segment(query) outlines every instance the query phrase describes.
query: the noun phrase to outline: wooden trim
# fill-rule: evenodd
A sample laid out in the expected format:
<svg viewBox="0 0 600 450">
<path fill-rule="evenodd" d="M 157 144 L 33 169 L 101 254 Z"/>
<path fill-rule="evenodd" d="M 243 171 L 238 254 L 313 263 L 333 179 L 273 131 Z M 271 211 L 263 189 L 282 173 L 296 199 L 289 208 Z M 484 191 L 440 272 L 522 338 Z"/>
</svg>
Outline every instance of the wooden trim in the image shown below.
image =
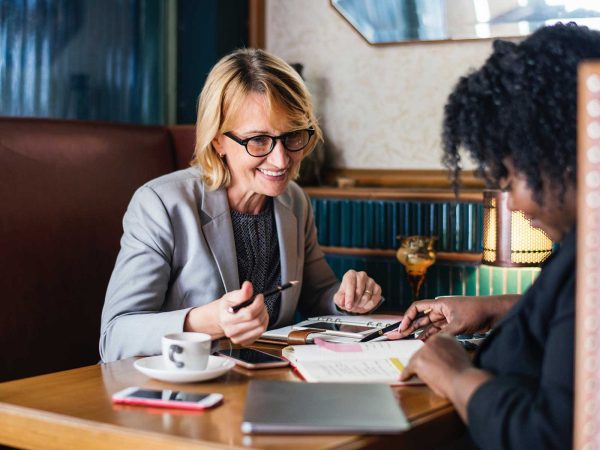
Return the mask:
<svg viewBox="0 0 600 450">
<path fill-rule="evenodd" d="M 483 191 L 471 191 L 461 190 L 457 199 L 452 191 L 446 190 L 420 189 L 414 188 L 410 189 L 390 188 L 368 188 L 364 187 L 348 188 L 322 187 L 302 187 L 310 197 L 317 198 L 363 199 L 366 200 L 410 200 L 433 201 L 462 201 L 483 202 Z"/>
<path fill-rule="evenodd" d="M 447 170 L 426 169 L 420 170 L 360 169 L 338 168 L 331 168 L 324 172 L 323 176 L 327 184 L 334 186 L 338 184 L 339 177 L 349 179 L 356 186 L 383 187 L 407 187 L 412 188 L 419 187 L 423 188 L 450 189 L 451 187 Z M 484 189 L 484 182 L 476 176 L 474 171 L 461 171 L 460 177 L 462 189 Z"/>
<path fill-rule="evenodd" d="M 396 254 L 396 249 L 382 249 L 360 248 L 325 246 L 320 248 L 327 254 L 333 254 L 357 256 L 376 257 L 382 257 L 395 258 Z M 436 252 L 436 261 L 453 262 L 476 263 L 481 263 L 482 253 Z"/>
<path fill-rule="evenodd" d="M 1 408 L 3 418 L 2 427 L 0 431 L 0 441 L 5 444 L 19 448 L 38 448 L 53 449 L 78 448 L 94 449 L 107 448 L 130 448 L 161 449 L 168 448 L 195 449 L 199 448 L 199 441 L 177 436 L 167 436 L 163 434 L 116 426 L 112 424 L 103 424 L 89 420 L 38 410 L 34 412 L 30 409 L 16 405 L 4 404 Z M 211 448 L 218 449 L 232 448 L 229 446 L 211 443 Z M 35 433 L 30 432 L 35 429 Z"/>
<path fill-rule="evenodd" d="M 266 15 L 265 6 L 265 0 L 249 0 L 249 25 L 248 34 L 249 32 L 248 41 L 249 47 L 254 48 L 258 48 L 265 49 L 265 19 Z"/>
<path fill-rule="evenodd" d="M 177 71 L 178 45 L 177 47 L 178 24 L 178 2 L 173 0 L 164 2 L 164 18 L 165 30 L 164 47 L 165 51 L 164 56 L 164 87 L 166 90 L 164 97 L 165 104 L 164 108 L 165 116 L 164 124 L 175 124 L 177 121 L 177 82 L 178 78 Z"/>
</svg>

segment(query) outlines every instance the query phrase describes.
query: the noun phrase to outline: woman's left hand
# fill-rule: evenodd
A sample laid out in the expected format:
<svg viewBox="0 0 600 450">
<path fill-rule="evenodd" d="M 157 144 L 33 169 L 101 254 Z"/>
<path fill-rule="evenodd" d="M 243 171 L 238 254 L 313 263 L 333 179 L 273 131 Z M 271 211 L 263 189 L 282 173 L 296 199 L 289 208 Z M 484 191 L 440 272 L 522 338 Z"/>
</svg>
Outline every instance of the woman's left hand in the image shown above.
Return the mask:
<svg viewBox="0 0 600 450">
<path fill-rule="evenodd" d="M 455 376 L 466 369 L 472 367 L 471 362 L 467 353 L 457 340 L 451 335 L 444 333 L 439 333 L 429 339 L 421 349 L 415 353 L 402 373 L 401 380 L 406 381 L 413 376 L 417 376 L 439 395 L 450 398 L 450 393 L 452 381 Z"/>
<path fill-rule="evenodd" d="M 344 274 L 339 290 L 334 297 L 335 304 L 341 309 L 349 312 L 362 314 L 370 312 L 380 304 L 381 300 L 381 287 L 363 271 L 359 272 L 350 270 Z"/>
</svg>

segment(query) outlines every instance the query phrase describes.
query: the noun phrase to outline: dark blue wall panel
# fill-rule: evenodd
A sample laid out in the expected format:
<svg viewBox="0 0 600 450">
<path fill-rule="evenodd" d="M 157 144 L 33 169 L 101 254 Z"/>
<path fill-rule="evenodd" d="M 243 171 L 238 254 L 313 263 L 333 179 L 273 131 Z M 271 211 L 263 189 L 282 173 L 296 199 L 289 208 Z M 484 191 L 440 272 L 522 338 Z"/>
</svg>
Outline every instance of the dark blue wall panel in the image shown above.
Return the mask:
<svg viewBox="0 0 600 450">
<path fill-rule="evenodd" d="M 163 123 L 165 110 L 164 75 L 164 1 L 158 0 L 0 0 L 0 115 L 87 119 L 145 123 Z"/>
</svg>

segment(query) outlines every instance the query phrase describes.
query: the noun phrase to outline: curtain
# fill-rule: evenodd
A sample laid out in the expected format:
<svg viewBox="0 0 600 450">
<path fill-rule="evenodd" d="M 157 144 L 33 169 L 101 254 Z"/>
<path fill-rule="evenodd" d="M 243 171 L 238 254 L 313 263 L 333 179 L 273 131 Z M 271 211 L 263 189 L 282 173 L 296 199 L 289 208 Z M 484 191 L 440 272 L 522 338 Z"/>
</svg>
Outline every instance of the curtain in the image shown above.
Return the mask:
<svg viewBox="0 0 600 450">
<path fill-rule="evenodd" d="M 0 115 L 83 119 L 155 124 L 163 123 L 165 118 L 165 69 L 164 44 L 165 40 L 164 3 L 159 0 L 0 0 Z"/>
</svg>

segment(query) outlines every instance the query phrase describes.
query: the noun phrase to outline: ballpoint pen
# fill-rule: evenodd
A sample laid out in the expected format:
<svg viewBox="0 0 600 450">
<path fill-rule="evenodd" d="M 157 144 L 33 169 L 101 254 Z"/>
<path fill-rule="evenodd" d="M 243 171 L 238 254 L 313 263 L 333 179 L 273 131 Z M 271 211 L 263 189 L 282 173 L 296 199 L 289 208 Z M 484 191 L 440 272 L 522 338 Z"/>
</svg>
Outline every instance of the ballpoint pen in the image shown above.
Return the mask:
<svg viewBox="0 0 600 450">
<path fill-rule="evenodd" d="M 396 322 L 386 326 L 371 333 L 362 338 L 359 342 L 367 342 L 381 336 L 385 333 L 390 331 L 394 331 L 401 323 L 401 322 Z M 433 309 L 429 308 L 424 310 L 417 313 L 413 321 L 415 321 L 429 314 Z"/>
<path fill-rule="evenodd" d="M 264 293 L 263 294 L 265 298 L 276 293 L 287 289 L 299 283 L 297 280 L 293 280 L 278 286 L 271 290 Z M 228 309 L 228 312 L 234 313 L 245 307 L 249 306 L 254 300 L 256 296 L 254 296 L 249 299 L 243 302 L 233 306 Z"/>
</svg>

